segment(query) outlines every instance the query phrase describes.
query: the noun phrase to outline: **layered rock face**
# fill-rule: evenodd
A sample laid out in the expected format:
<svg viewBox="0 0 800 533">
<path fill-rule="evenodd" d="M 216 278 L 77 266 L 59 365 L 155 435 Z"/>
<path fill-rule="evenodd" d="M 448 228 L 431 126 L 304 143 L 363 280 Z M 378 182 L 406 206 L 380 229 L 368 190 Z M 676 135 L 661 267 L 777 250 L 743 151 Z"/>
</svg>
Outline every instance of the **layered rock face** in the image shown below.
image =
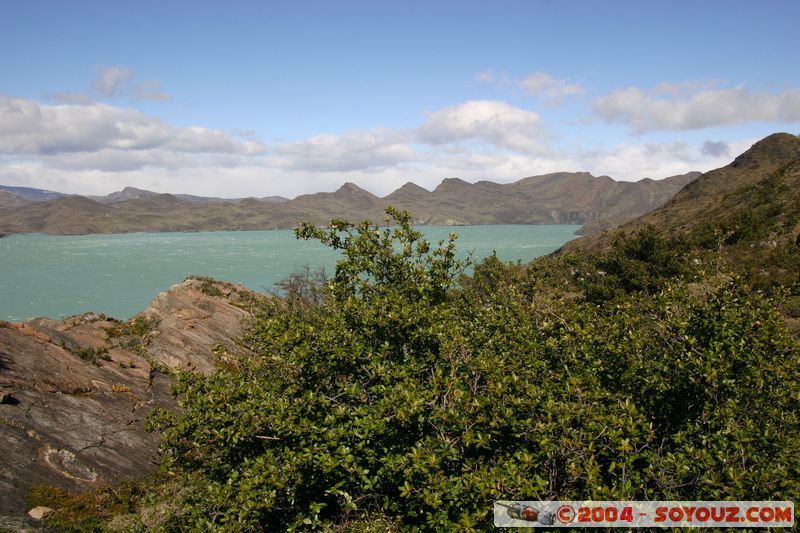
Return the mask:
<svg viewBox="0 0 800 533">
<path fill-rule="evenodd" d="M 127 323 L 90 313 L 58 321 L 40 318 L 22 323 L 0 322 L 0 445 L 3 467 L 0 471 L 0 515 L 24 515 L 27 509 L 26 495 L 36 485 L 54 485 L 77 492 L 121 478 L 145 474 L 155 469 L 159 435 L 144 431 L 144 418 L 155 406 L 174 408 L 176 403 L 170 391 L 173 369 L 184 368 L 206 373 L 213 372 L 220 352 L 247 352 L 240 340 L 255 301 L 265 297 L 235 285 L 192 278 L 160 294 L 145 311 Z"/>
</svg>

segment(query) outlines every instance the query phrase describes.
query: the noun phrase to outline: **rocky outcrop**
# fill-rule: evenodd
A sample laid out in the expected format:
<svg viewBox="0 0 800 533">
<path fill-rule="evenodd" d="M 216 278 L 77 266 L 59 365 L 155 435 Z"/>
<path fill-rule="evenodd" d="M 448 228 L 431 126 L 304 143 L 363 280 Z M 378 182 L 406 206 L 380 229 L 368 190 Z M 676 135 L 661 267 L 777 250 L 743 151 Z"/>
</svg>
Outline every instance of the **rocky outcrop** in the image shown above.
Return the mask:
<svg viewBox="0 0 800 533">
<path fill-rule="evenodd" d="M 39 319 L 17 324 L 0 321 L 0 447 L 3 451 L 3 467 L 0 471 L 0 515 L 24 516 L 28 508 L 26 496 L 34 485 L 53 485 L 78 492 L 124 477 L 143 475 L 155 469 L 159 436 L 145 431 L 143 421 L 154 407 L 174 408 L 176 402 L 170 391 L 173 369 L 184 368 L 209 373 L 215 369 L 215 351 L 247 351 L 239 339 L 255 301 L 263 297 L 241 287 L 207 280 L 190 279 L 159 295 L 147 310 L 127 323 L 96 314 L 86 314 L 59 321 Z"/>
<path fill-rule="evenodd" d="M 204 279 L 189 279 L 179 286 L 159 294 L 149 306 L 137 318 L 153 326 L 145 338 L 146 352 L 153 360 L 170 368 L 182 367 L 208 374 L 215 369 L 215 348 L 231 351 L 247 350 L 239 341 L 242 331 L 242 322 L 252 315 L 252 306 L 258 297 L 248 290 L 238 286 Z"/>
</svg>

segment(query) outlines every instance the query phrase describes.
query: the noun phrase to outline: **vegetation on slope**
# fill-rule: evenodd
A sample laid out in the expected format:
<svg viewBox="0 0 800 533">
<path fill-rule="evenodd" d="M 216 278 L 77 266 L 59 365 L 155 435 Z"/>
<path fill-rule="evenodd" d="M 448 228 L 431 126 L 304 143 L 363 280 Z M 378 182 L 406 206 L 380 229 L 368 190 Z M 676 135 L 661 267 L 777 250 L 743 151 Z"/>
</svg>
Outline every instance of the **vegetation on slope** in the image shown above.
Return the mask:
<svg viewBox="0 0 800 533">
<path fill-rule="evenodd" d="M 703 249 L 716 250 L 724 244 L 731 260 L 741 257 L 753 258 L 772 254 L 770 250 L 790 244 L 793 249 L 800 228 L 800 137 L 786 133 L 775 133 L 758 142 L 728 165 L 704 174 L 678 192 L 672 199 L 662 206 L 622 226 L 619 232 L 594 235 L 570 242 L 565 246 L 565 250 L 596 250 L 608 247 L 616 234 L 634 232 L 647 225 L 654 225 L 661 231 Z M 727 245 L 740 244 L 738 248 Z"/>
<path fill-rule="evenodd" d="M 163 477 L 136 496 L 139 511 L 105 523 L 130 528 L 257 530 L 332 529 L 361 531 L 418 528 L 429 530 L 490 530 L 492 502 L 497 499 L 555 499 L 796 500 L 800 494 L 800 388 L 797 337 L 786 327 L 775 301 L 798 294 L 798 285 L 766 295 L 751 290 L 743 278 L 721 272 L 713 258 L 689 253 L 648 227 L 599 254 L 576 253 L 542 259 L 528 266 L 507 265 L 490 256 L 467 277 L 453 255 L 454 240 L 431 245 L 411 228 L 409 215 L 389 209 L 389 228 L 335 221 L 328 230 L 304 224 L 297 235 L 318 239 L 344 253 L 330 280 L 304 274 L 287 281 L 288 296 L 269 300 L 247 337 L 257 356 L 240 360 L 207 377 L 185 372 L 180 378 L 181 413 L 162 412 L 153 425 L 163 431 Z"/>
</svg>

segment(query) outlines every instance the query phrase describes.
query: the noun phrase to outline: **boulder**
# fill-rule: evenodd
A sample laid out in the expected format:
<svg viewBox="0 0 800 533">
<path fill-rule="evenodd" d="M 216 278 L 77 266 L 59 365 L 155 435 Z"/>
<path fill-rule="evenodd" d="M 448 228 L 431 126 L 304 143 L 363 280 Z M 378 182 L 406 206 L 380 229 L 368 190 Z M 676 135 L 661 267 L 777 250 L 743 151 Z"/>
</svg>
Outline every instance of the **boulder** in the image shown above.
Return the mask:
<svg viewBox="0 0 800 533">
<path fill-rule="evenodd" d="M 53 509 L 43 506 L 38 506 L 29 510 L 27 514 L 32 518 L 36 520 L 41 520 L 53 512 Z"/>
</svg>

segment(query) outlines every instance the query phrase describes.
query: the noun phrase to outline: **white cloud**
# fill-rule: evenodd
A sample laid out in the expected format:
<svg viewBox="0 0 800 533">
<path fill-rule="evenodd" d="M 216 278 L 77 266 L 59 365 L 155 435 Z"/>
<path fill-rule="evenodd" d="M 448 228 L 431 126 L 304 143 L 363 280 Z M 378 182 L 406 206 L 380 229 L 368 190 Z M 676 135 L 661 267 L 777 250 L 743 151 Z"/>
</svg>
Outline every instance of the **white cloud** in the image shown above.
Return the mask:
<svg viewBox="0 0 800 533">
<path fill-rule="evenodd" d="M 264 153 L 265 148 L 261 143 L 251 140 L 241 140 L 227 133 L 200 127 L 176 127 L 167 125 L 158 119 L 129 108 L 122 108 L 98 103 L 86 105 L 43 105 L 31 100 L 0 96 L 0 153 L 15 154 L 48 155 L 78 152 L 95 152 L 107 149 L 125 151 L 149 151 L 156 149 L 188 153 L 223 153 L 252 155 Z"/>
<path fill-rule="evenodd" d="M 163 91 L 160 80 L 145 80 L 134 83 L 134 71 L 127 67 L 119 65 L 96 67 L 96 73 L 92 88 L 94 93 L 109 98 L 128 96 L 136 100 L 145 100 L 157 102 L 166 102 L 171 100 L 171 96 Z M 59 101 L 66 103 L 89 103 L 90 99 L 87 95 L 71 93 L 57 93 L 54 97 Z"/>
<path fill-rule="evenodd" d="M 603 174 L 608 175 L 618 180 L 636 180 L 646 177 L 658 179 L 691 171 L 707 171 L 727 165 L 731 162 L 732 156 L 721 151 L 710 153 L 706 142 L 697 144 L 683 142 L 643 143 L 621 143 L 603 150 L 578 153 L 574 156 L 583 169 L 596 175 Z M 749 148 L 757 139 L 745 139 L 726 145 L 732 154 L 739 154 Z"/>
<path fill-rule="evenodd" d="M 57 102 L 67 104 L 88 104 L 92 103 L 92 98 L 85 94 L 66 92 L 58 92 L 48 95 L 48 99 Z"/>
<path fill-rule="evenodd" d="M 162 91 L 160 81 L 156 80 L 145 80 L 136 85 L 133 90 L 133 97 L 139 100 L 147 100 L 161 102 L 166 102 L 171 100 L 171 96 Z"/>
<path fill-rule="evenodd" d="M 98 67 L 94 83 L 94 89 L 101 94 L 110 97 L 116 96 L 122 92 L 133 76 L 133 71 L 129 68 L 123 66 L 116 65 L 110 66 Z"/>
<path fill-rule="evenodd" d="M 695 162 L 700 157 L 694 157 L 692 149 L 688 144 L 681 142 L 665 143 L 633 144 L 623 143 L 604 151 L 584 154 L 582 158 L 590 171 L 600 174 L 609 175 L 618 179 L 637 179 L 645 177 L 663 177 L 682 173 L 695 168 L 691 163 Z"/>
<path fill-rule="evenodd" d="M 544 98 L 555 104 L 561 103 L 565 97 L 579 95 L 584 93 L 585 89 L 579 84 L 570 82 L 569 80 L 556 78 L 544 72 L 537 72 L 530 75 L 518 82 L 521 88 L 529 95 Z"/>
<path fill-rule="evenodd" d="M 170 151 L 154 149 L 140 150 L 129 150 L 110 148 L 104 148 L 96 151 L 63 153 L 41 156 L 35 159 L 48 168 L 63 170 L 114 172 L 126 172 L 151 167 L 174 169 L 189 166 L 194 166 L 185 155 Z"/>
<path fill-rule="evenodd" d="M 211 153 L 190 153 L 161 148 L 138 150 L 132 150 L 109 148 L 104 148 L 96 151 L 86 152 L 73 152 L 38 156 L 32 159 L 49 168 L 64 170 L 82 170 L 86 171 L 95 170 L 103 172 L 126 172 L 143 169 L 164 169 L 168 171 L 174 171 L 182 169 L 213 168 L 234 168 L 247 164 L 247 156 L 233 154 Z"/>
<path fill-rule="evenodd" d="M 717 88 L 696 83 L 674 84 L 665 83 L 651 90 L 646 90 L 636 87 L 616 91 L 594 100 L 593 109 L 595 115 L 608 122 L 625 124 L 638 133 L 656 130 L 688 130 L 761 121 L 770 122 L 800 122 L 800 90 L 792 89 L 774 93 L 763 91 L 753 91 L 742 85 L 731 88 Z"/>
<path fill-rule="evenodd" d="M 505 75 L 499 76 L 490 68 L 475 75 L 475 81 L 503 87 L 513 87 L 520 88 L 526 95 L 545 100 L 548 104 L 553 106 L 560 105 L 566 97 L 582 95 L 586 92 L 583 86 L 578 83 L 574 83 L 567 79 L 557 78 L 545 72 L 534 72 L 522 79 L 512 79 Z"/>
<path fill-rule="evenodd" d="M 373 170 L 388 167 L 412 159 L 416 153 L 408 141 L 408 135 L 400 131 L 385 129 L 377 129 L 364 132 L 343 135 L 321 134 L 301 141 L 289 143 L 275 147 L 270 161 L 280 169 L 331 172 L 342 172 L 360 170 Z"/>
<path fill-rule="evenodd" d="M 417 130 L 418 140 L 433 145 L 449 144 L 472 139 L 486 142 L 499 148 L 531 153 L 544 151 L 540 141 L 546 136 L 544 126 L 538 113 L 513 106 L 504 101 L 475 100 L 469 101 L 428 114 L 427 120 Z"/>
</svg>

